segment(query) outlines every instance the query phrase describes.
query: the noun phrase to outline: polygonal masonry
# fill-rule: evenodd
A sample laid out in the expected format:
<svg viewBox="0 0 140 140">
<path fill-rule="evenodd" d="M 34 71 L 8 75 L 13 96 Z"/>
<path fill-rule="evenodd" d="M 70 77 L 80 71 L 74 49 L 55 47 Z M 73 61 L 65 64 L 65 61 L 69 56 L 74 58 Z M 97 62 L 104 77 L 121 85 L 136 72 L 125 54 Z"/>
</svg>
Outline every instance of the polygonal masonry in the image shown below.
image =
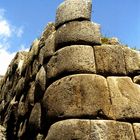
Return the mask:
<svg viewBox="0 0 140 140">
<path fill-rule="evenodd" d="M 108 77 L 107 80 L 109 88 L 110 94 L 111 105 L 109 115 L 110 118 L 122 120 L 131 119 L 135 120 L 140 118 L 140 86 L 132 82 L 131 78 L 127 77 L 115 77 L 111 76 L 113 77 Z"/>
<path fill-rule="evenodd" d="M 140 123 L 134 123 L 133 126 L 134 131 L 136 139 L 136 140 L 140 140 Z"/>
<path fill-rule="evenodd" d="M 97 74 L 108 75 L 126 75 L 126 69 L 124 57 L 123 47 L 120 45 L 103 45 L 99 46 L 95 46 L 94 48 L 95 52 L 96 68 Z"/>
<path fill-rule="evenodd" d="M 74 45 L 70 46 L 66 46 L 66 47 L 59 50 L 53 55 L 47 65 L 47 78 L 53 78 L 60 75 L 64 74 L 73 73 L 95 73 L 95 66 L 94 55 L 93 48 L 91 46 L 85 45 Z"/>
<path fill-rule="evenodd" d="M 51 119 L 54 118 L 65 119 L 63 118 L 76 117 L 74 118 L 88 116 L 93 118 L 99 115 L 99 114 L 104 116 L 104 114 L 108 114 L 109 110 L 109 105 L 110 101 L 109 98 L 109 94 L 106 79 L 103 77 L 98 75 L 92 74 L 76 74 L 78 75 L 73 75 L 65 77 L 55 82 L 49 86 L 44 95 L 43 100 L 43 106 L 46 111 L 46 116 Z"/>
<path fill-rule="evenodd" d="M 70 119 L 72 120 L 68 120 L 60 121 L 52 125 L 49 130 L 48 134 L 45 140 L 54 140 L 52 139 L 59 140 L 135 140 L 134 134 L 133 132 L 132 125 L 129 123 L 120 122 L 108 120 L 86 120 L 74 119 Z"/>
<path fill-rule="evenodd" d="M 97 24 L 92 22 L 86 21 L 74 21 L 63 25 L 56 31 L 56 35 L 55 42 L 57 48 L 55 49 L 59 49 L 60 48 L 71 44 L 72 45 L 80 44 L 81 45 L 94 45 L 101 44 L 101 40 L 100 37 L 101 37 L 100 30 L 100 26 Z"/>
<path fill-rule="evenodd" d="M 126 70 L 127 74 L 140 74 L 140 51 L 137 51 L 127 47 L 123 47 L 124 51 L 124 57 L 126 65 Z"/>
<path fill-rule="evenodd" d="M 56 15 L 56 27 L 57 27 L 67 22 L 75 20 L 90 20 L 91 16 L 92 2 L 92 0 L 67 0 L 65 1 L 58 7 Z"/>
</svg>

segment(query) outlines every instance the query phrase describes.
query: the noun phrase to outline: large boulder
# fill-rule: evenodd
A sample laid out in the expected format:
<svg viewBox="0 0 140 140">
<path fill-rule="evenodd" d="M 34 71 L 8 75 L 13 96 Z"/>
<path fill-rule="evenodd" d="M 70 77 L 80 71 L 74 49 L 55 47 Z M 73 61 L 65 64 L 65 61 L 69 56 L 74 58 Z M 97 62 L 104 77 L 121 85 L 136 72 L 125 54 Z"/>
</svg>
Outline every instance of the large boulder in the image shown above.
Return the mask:
<svg viewBox="0 0 140 140">
<path fill-rule="evenodd" d="M 140 86 L 132 82 L 131 78 L 127 77 L 108 77 L 107 80 L 110 92 L 111 107 L 110 109 L 109 116 L 114 119 L 128 120 L 133 119 L 139 119 L 140 117 Z"/>
<path fill-rule="evenodd" d="M 49 22 L 46 27 L 42 33 L 41 37 L 40 38 L 39 44 L 39 48 L 42 48 L 45 44 L 46 39 L 52 34 L 53 31 L 54 33 L 55 29 L 55 24 L 51 22 Z"/>
<path fill-rule="evenodd" d="M 134 123 L 133 126 L 134 131 L 136 140 L 140 140 L 140 123 Z"/>
<path fill-rule="evenodd" d="M 85 45 L 74 45 L 70 46 L 66 46 L 66 47 L 59 50 L 58 50 L 50 60 L 47 65 L 47 77 L 49 78 L 53 78 L 60 75 L 65 75 L 69 73 L 94 73 L 96 72 L 95 67 L 94 55 L 93 48 L 91 46 Z"/>
<path fill-rule="evenodd" d="M 61 121 L 56 123 L 51 126 L 47 136 L 45 140 L 84 140 L 123 140 L 135 140 L 133 130 L 131 124 L 122 122 L 111 121 L 107 120 L 86 120 L 74 119 L 70 119 L 72 120 L 67 120 Z"/>
<path fill-rule="evenodd" d="M 96 70 L 97 74 L 108 75 L 106 76 L 111 75 L 126 75 L 125 62 L 124 58 L 123 47 L 119 45 L 102 45 L 100 46 L 96 46 L 94 47 L 95 53 L 96 66 Z"/>
<path fill-rule="evenodd" d="M 52 35 L 51 33 L 45 41 L 45 45 L 40 49 L 39 56 L 39 62 L 43 65 L 45 63 L 47 63 L 48 59 L 54 54 L 55 50 L 55 32 L 56 31 L 52 32 Z"/>
<path fill-rule="evenodd" d="M 67 0 L 65 1 L 58 7 L 56 15 L 56 24 L 55 26 L 57 27 L 67 22 L 75 20 L 90 20 L 91 16 L 92 2 L 92 0 Z"/>
<path fill-rule="evenodd" d="M 56 32 L 56 37 L 55 41 L 57 49 L 62 48 L 60 47 L 66 46 L 71 44 L 72 45 L 80 44 L 81 45 L 85 44 L 88 45 L 86 44 L 94 45 L 101 44 L 100 36 L 101 38 L 100 30 L 100 26 L 98 24 L 88 21 L 72 21 L 74 22 L 70 22 L 61 26 Z"/>
<path fill-rule="evenodd" d="M 124 55 L 126 66 L 127 75 L 131 74 L 133 75 L 136 74 L 134 75 L 139 74 L 140 74 L 140 51 L 137 51 L 127 47 L 122 48 L 124 49 Z"/>
<path fill-rule="evenodd" d="M 37 134 L 41 129 L 41 107 L 40 103 L 36 103 L 33 108 L 30 115 L 29 119 L 28 128 L 29 126 L 29 131 L 32 132 L 32 133 L 37 135 Z"/>
<path fill-rule="evenodd" d="M 43 102 L 42 100 L 44 110 L 46 110 L 46 116 L 51 119 L 56 118 L 62 119 L 72 117 L 78 118 L 76 117 L 82 117 L 86 116 L 94 118 L 98 116 L 101 117 L 105 117 L 105 114 L 108 114 L 110 101 L 109 98 L 109 94 L 106 79 L 103 77 L 98 75 L 92 74 L 76 74 L 78 75 L 73 75 L 65 77 L 55 82 L 49 86 L 44 95 Z"/>
</svg>

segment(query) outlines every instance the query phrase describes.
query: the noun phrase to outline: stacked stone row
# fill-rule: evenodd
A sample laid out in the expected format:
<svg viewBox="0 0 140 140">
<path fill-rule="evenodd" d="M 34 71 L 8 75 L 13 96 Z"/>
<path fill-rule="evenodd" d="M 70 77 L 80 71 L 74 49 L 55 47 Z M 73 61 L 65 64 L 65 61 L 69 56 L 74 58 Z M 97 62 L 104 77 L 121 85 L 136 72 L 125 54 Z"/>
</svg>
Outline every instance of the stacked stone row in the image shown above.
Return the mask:
<svg viewBox="0 0 140 140">
<path fill-rule="evenodd" d="M 129 140 L 140 139 L 140 124 L 138 123 L 140 118 L 140 89 L 139 85 L 133 82 L 140 83 L 139 76 L 138 78 L 140 67 L 140 53 L 129 48 L 123 46 L 119 44 L 115 45 L 101 45 L 101 38 L 99 25 L 90 21 L 92 0 L 65 0 L 57 9 L 56 21 L 55 26 L 53 23 L 49 23 L 42 35 L 40 39 L 36 39 L 31 46 L 31 48 L 28 53 L 22 52 L 17 54 L 11 63 L 5 76 L 0 82 L 0 113 L 2 125 L 6 126 L 8 138 L 9 140 L 16 139 L 23 140 L 27 139 L 32 140 L 67 140 L 71 139 L 88 140 L 106 140 L 110 139 L 121 140 Z M 135 77 L 133 81 L 131 80 Z"/>
<path fill-rule="evenodd" d="M 133 140 L 139 137 L 139 132 L 137 132 L 139 128 L 139 124 L 135 123 L 133 125 L 124 121 L 134 120 L 140 117 L 140 87 L 132 82 L 131 78 L 125 77 L 108 77 L 106 78 L 100 75 L 96 75 L 96 73 L 104 75 L 125 75 L 130 74 L 135 70 L 140 68 L 138 63 L 132 67 L 132 61 L 131 51 L 119 45 L 113 46 L 101 46 L 101 37 L 99 25 L 90 21 L 92 2 L 91 0 L 66 0 L 58 7 L 56 17 L 55 49 L 55 53 L 48 62 L 46 69 L 48 79 L 53 82 L 47 89 L 44 95 L 42 102 L 45 114 L 50 122 L 56 122 L 51 127 L 45 140 L 53 140 L 51 139 L 62 140 L 74 139 L 87 140 L 113 139 L 120 140 Z"/>
</svg>

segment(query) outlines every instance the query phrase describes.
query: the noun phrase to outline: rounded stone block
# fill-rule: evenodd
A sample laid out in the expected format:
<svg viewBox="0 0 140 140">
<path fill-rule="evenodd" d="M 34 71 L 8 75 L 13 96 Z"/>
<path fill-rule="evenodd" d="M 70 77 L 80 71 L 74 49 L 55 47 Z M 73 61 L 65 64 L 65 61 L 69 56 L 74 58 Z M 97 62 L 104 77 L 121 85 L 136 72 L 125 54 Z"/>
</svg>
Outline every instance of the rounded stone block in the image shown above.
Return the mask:
<svg viewBox="0 0 140 140">
<path fill-rule="evenodd" d="M 132 75 L 136 75 L 140 74 L 140 51 L 137 51 L 127 47 L 122 48 L 124 49 L 124 57 L 126 65 L 126 69 L 127 75 L 132 74 Z"/>
<path fill-rule="evenodd" d="M 109 102 L 110 104 L 107 83 L 105 78 L 101 76 L 93 74 L 76 74 L 78 75 L 73 75 L 65 77 L 59 80 L 58 80 L 49 86 L 44 95 L 43 102 L 43 106 L 45 111 L 46 109 L 46 114 L 48 118 L 52 119 L 53 118 L 58 118 L 62 119 L 72 117 L 81 117 L 88 116 L 92 117 L 99 116 L 105 116 L 109 110 Z"/>
<path fill-rule="evenodd" d="M 109 117 L 114 119 L 121 120 L 136 120 L 140 119 L 140 86 L 132 82 L 132 79 L 128 77 L 108 77 L 107 80 L 110 92 L 110 96 L 111 104 L 110 108 Z"/>
<path fill-rule="evenodd" d="M 69 73 L 95 73 L 95 66 L 94 55 L 93 48 L 91 46 L 83 45 L 71 45 L 73 46 L 68 46 L 57 51 L 54 55 L 50 60 L 47 65 L 47 78 L 53 78 L 60 75 L 65 75 Z"/>
<path fill-rule="evenodd" d="M 140 123 L 134 123 L 133 126 L 134 131 L 136 139 L 136 140 L 140 140 Z"/>
<path fill-rule="evenodd" d="M 126 69 L 124 57 L 123 48 L 121 45 L 102 45 L 100 46 L 95 46 L 94 48 L 95 54 L 96 66 L 96 70 L 97 74 L 108 75 L 106 76 L 115 75 L 126 75 Z"/>
<path fill-rule="evenodd" d="M 57 10 L 56 15 L 56 27 L 57 27 L 67 22 L 75 20 L 82 20 L 80 19 L 86 20 L 90 20 L 91 16 L 92 2 L 92 0 L 67 0 L 62 3 L 60 5 Z"/>
<path fill-rule="evenodd" d="M 93 45 L 101 44 L 101 41 L 100 36 L 101 38 L 100 30 L 100 26 L 97 24 L 92 22 L 86 21 L 72 21 L 74 22 L 70 22 L 61 26 L 56 32 L 55 45 L 56 43 L 56 49 L 58 49 L 62 47 L 66 46 L 70 44 L 74 44 L 75 45 L 77 44 L 84 45 L 82 44 L 86 45 L 84 44 Z"/>
<path fill-rule="evenodd" d="M 39 130 L 41 130 L 41 107 L 40 103 L 36 103 L 33 108 L 30 115 L 29 120 L 29 124 L 28 125 L 30 126 L 28 126 L 31 132 L 36 133 L 38 133 Z"/>
<path fill-rule="evenodd" d="M 68 120 L 60 121 L 56 123 L 51 126 L 48 132 L 48 134 L 45 140 L 84 140 L 135 140 L 134 134 L 133 131 L 131 124 L 123 122 L 120 122 L 108 120 L 86 120 L 74 119 L 70 119 L 72 120 Z"/>
</svg>

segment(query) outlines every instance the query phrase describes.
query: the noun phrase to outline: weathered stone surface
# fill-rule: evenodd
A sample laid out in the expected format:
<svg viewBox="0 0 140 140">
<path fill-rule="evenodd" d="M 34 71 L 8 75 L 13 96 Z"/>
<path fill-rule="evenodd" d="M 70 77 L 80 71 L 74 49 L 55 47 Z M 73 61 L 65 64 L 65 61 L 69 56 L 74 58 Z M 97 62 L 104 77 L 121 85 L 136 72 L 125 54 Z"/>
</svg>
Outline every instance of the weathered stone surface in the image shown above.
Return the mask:
<svg viewBox="0 0 140 140">
<path fill-rule="evenodd" d="M 110 104 L 108 89 L 106 80 L 104 77 L 92 74 L 76 74 L 78 75 L 73 75 L 65 77 L 55 82 L 49 86 L 44 95 L 43 102 L 43 106 L 46 110 L 47 116 L 51 118 L 56 117 L 63 119 L 64 118 L 73 117 L 92 116 L 90 117 L 100 116 L 104 116 L 109 110 L 109 102 Z"/>
<path fill-rule="evenodd" d="M 133 78 L 133 82 L 140 85 L 140 75 L 136 76 Z"/>
<path fill-rule="evenodd" d="M 20 124 L 19 129 L 17 136 L 19 140 L 22 140 L 25 136 L 26 129 L 27 127 L 27 118 L 25 121 Z"/>
<path fill-rule="evenodd" d="M 4 128 L 4 127 L 0 125 L 0 139 L 2 140 L 6 140 L 6 128 Z"/>
<path fill-rule="evenodd" d="M 119 39 L 115 37 L 110 38 L 104 37 L 101 38 L 101 42 L 102 44 L 113 45 L 120 45 Z"/>
<path fill-rule="evenodd" d="M 26 68 L 30 65 L 31 65 L 31 64 L 33 61 L 36 55 L 37 56 L 39 52 L 40 47 L 39 49 L 39 40 L 37 39 L 35 39 L 32 44 L 30 49 L 28 53 L 24 59 L 22 67 L 21 74 L 24 75 L 25 73 Z"/>
<path fill-rule="evenodd" d="M 89 140 L 90 138 L 90 122 L 89 120 L 85 120 L 71 119 L 72 120 L 67 120 L 58 122 L 54 124 L 51 126 L 47 136 L 45 140 L 54 140 L 52 139 L 59 140 L 75 140 L 73 139 L 78 140 L 76 139 L 83 140 Z"/>
<path fill-rule="evenodd" d="M 131 124 L 127 123 L 113 121 L 101 120 L 88 120 L 70 119 L 72 120 L 67 120 L 61 121 L 56 123 L 51 126 L 47 136 L 45 140 L 79 140 L 101 140 L 135 140 L 133 130 Z"/>
<path fill-rule="evenodd" d="M 124 49 L 124 55 L 126 66 L 127 75 L 128 74 L 140 74 L 140 51 L 138 51 L 131 49 L 127 47 L 122 48 Z"/>
<path fill-rule="evenodd" d="M 140 118 L 140 86 L 132 82 L 131 78 L 127 77 L 108 77 L 107 79 L 109 87 L 110 92 L 110 96 L 111 104 L 112 104 L 110 109 L 109 116 L 114 119 L 136 119 Z"/>
<path fill-rule="evenodd" d="M 39 70 L 40 66 L 41 66 L 39 61 L 37 57 L 36 59 L 34 59 L 32 66 L 31 77 L 35 77 Z"/>
<path fill-rule="evenodd" d="M 52 34 L 46 39 L 45 44 L 41 49 L 39 55 L 39 62 L 42 64 L 46 62 L 44 61 L 46 61 L 54 54 L 55 50 L 55 32 L 56 31 L 52 32 Z"/>
<path fill-rule="evenodd" d="M 100 38 L 101 34 L 100 33 L 100 28 L 98 24 L 92 22 L 86 21 L 72 21 L 74 22 L 70 22 L 61 26 L 56 32 L 56 37 L 55 41 L 57 49 L 61 47 L 74 44 L 74 45 L 77 44 L 84 45 L 82 44 L 87 44 L 94 45 L 99 44 L 101 43 Z"/>
<path fill-rule="evenodd" d="M 23 91 L 25 87 L 25 78 L 23 76 L 18 82 L 15 88 L 14 87 L 15 96 L 16 94 L 16 99 L 18 102 L 23 93 Z"/>
<path fill-rule="evenodd" d="M 45 140 L 44 136 L 42 134 L 38 134 L 36 137 L 36 140 Z"/>
<path fill-rule="evenodd" d="M 36 84 L 40 86 L 42 91 L 45 91 L 46 87 L 46 81 L 47 81 L 46 77 L 47 79 L 46 72 L 43 66 L 42 66 L 36 76 L 35 83 L 36 81 Z"/>
<path fill-rule="evenodd" d="M 136 140 L 140 140 L 140 123 L 134 123 L 133 126 L 135 136 Z"/>
<path fill-rule="evenodd" d="M 39 46 L 40 48 L 44 46 L 45 44 L 46 39 L 52 34 L 53 31 L 54 33 L 55 29 L 55 24 L 51 22 L 49 22 L 46 27 L 42 34 L 42 35 L 39 42 Z"/>
<path fill-rule="evenodd" d="M 27 115 L 28 109 L 28 104 L 24 102 L 24 95 L 22 95 L 18 105 L 18 111 L 17 109 L 18 116 L 23 117 L 25 117 L 26 113 Z"/>
<path fill-rule="evenodd" d="M 26 98 L 30 105 L 33 106 L 34 106 L 35 102 L 35 96 L 34 98 L 35 94 L 35 82 L 33 82 L 35 81 L 31 82 L 29 86 L 30 86 L 28 91 L 27 94 Z"/>
<path fill-rule="evenodd" d="M 62 74 L 69 73 L 95 73 L 95 66 L 94 55 L 93 48 L 91 46 L 83 45 L 71 45 L 73 46 L 68 46 L 57 51 L 54 55 L 50 60 L 47 65 L 47 77 L 50 78 L 55 77 Z"/>
<path fill-rule="evenodd" d="M 40 103 L 36 103 L 31 112 L 31 114 L 29 120 L 29 125 L 30 131 L 33 131 L 33 133 L 38 133 L 38 132 L 41 128 L 41 107 Z"/>
<path fill-rule="evenodd" d="M 135 140 L 134 134 L 133 132 L 132 125 L 130 123 L 120 122 L 109 120 L 98 120 L 92 121 L 91 119 L 91 140 Z"/>
<path fill-rule="evenodd" d="M 92 2 L 92 0 L 67 0 L 62 3 L 61 4 L 58 8 L 56 14 L 56 27 L 57 27 L 65 23 L 66 22 L 72 21 L 75 20 L 90 20 L 91 16 Z"/>
<path fill-rule="evenodd" d="M 19 52 L 17 52 L 17 53 L 13 59 L 12 60 L 7 70 L 6 75 L 7 76 L 12 76 L 15 72 L 19 75 L 21 75 L 22 68 L 23 66 L 23 62 L 27 56 L 29 54 L 27 52 L 23 51 Z"/>
<path fill-rule="evenodd" d="M 122 46 L 118 45 L 100 45 L 102 46 L 97 46 L 93 47 L 95 48 L 95 54 L 96 66 L 96 70 L 97 74 L 110 75 L 125 75 L 126 73 L 124 57 Z"/>
</svg>

